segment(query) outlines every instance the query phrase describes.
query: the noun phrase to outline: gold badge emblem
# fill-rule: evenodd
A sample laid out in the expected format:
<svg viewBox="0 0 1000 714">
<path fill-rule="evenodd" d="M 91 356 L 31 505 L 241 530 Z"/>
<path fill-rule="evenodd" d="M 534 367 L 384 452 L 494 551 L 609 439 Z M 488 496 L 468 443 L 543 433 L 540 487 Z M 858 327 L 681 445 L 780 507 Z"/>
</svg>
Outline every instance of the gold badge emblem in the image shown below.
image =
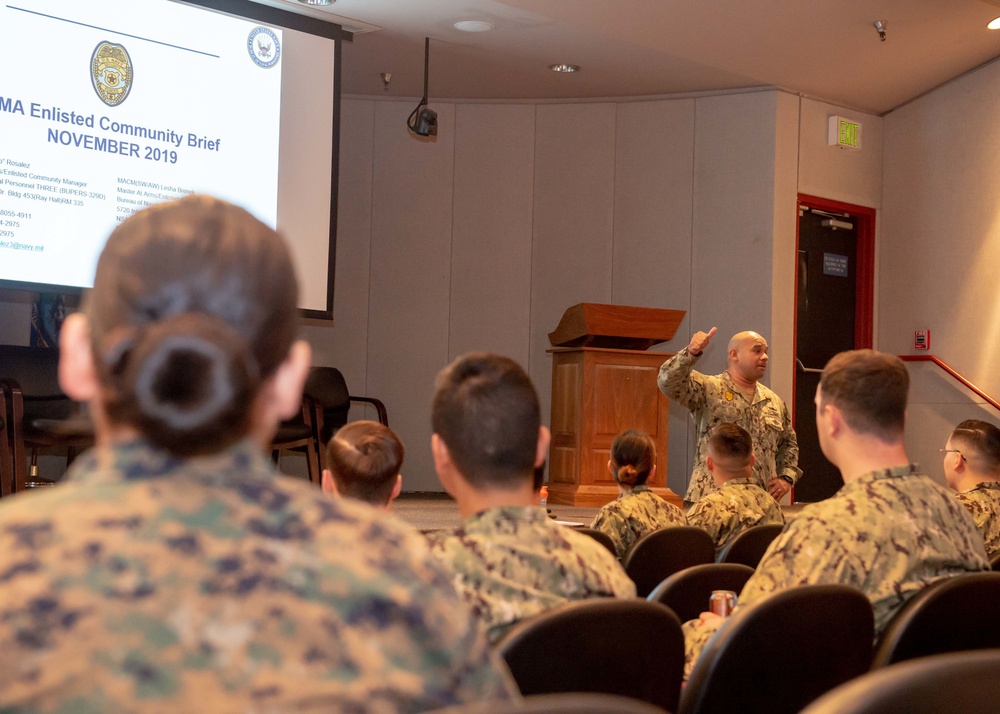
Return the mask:
<svg viewBox="0 0 1000 714">
<path fill-rule="evenodd" d="M 107 42 L 102 42 L 95 48 L 91 61 L 92 78 L 95 91 L 104 103 L 109 106 L 116 106 L 122 103 L 128 95 L 132 85 L 133 71 L 131 60 L 124 46 Z"/>
<path fill-rule="evenodd" d="M 727 390 L 726 391 L 724 396 L 727 401 L 732 401 L 734 397 L 734 395 L 731 391 Z"/>
</svg>

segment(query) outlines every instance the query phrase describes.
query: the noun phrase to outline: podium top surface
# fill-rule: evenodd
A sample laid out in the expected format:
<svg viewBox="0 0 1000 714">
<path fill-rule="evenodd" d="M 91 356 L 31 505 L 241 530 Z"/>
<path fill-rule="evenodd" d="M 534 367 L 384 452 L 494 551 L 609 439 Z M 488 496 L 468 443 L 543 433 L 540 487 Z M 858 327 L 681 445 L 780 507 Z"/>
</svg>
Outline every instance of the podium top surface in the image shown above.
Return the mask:
<svg viewBox="0 0 1000 714">
<path fill-rule="evenodd" d="M 687 311 L 642 307 L 587 303 L 580 303 L 569 308 L 565 311 L 556 329 L 548 334 L 549 342 L 555 347 L 594 347 L 618 349 L 645 350 L 654 345 L 672 339 Z"/>
</svg>

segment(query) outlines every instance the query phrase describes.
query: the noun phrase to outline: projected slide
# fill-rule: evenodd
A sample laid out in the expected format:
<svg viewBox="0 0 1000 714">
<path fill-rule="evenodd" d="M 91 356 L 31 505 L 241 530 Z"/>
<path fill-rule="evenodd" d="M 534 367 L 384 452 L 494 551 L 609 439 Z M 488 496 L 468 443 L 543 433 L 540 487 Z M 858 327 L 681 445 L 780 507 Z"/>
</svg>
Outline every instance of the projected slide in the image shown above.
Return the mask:
<svg viewBox="0 0 1000 714">
<path fill-rule="evenodd" d="M 0 79 L 0 279 L 68 286 L 90 287 L 99 250 L 116 223 L 144 206 L 195 192 L 212 193 L 244 206 L 273 227 L 277 221 L 279 125 L 281 90 L 282 30 L 162 0 L 13 0 L 0 5 L 6 63 Z"/>
</svg>

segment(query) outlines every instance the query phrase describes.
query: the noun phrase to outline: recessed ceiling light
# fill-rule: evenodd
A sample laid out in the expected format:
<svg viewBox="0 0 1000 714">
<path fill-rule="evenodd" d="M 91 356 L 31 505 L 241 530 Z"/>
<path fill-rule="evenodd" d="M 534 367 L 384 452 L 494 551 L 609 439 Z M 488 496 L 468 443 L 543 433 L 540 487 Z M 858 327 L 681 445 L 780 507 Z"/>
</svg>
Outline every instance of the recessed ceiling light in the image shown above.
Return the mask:
<svg viewBox="0 0 1000 714">
<path fill-rule="evenodd" d="M 336 0 L 299 0 L 300 3 L 308 5 L 319 6 L 324 6 L 332 4 Z"/>
<path fill-rule="evenodd" d="M 987 28 L 991 30 L 995 30 L 1000 29 L 1000 16 L 991 21 L 987 24 Z"/>
<path fill-rule="evenodd" d="M 495 29 L 494 25 L 485 21 L 473 20 L 467 20 L 454 23 L 454 27 L 461 31 L 473 33 L 483 32 L 487 32 Z"/>
<path fill-rule="evenodd" d="M 580 70 L 580 67 L 578 65 L 568 64 L 554 64 L 549 66 L 549 69 L 555 72 L 564 73 L 570 73 L 575 72 Z"/>
</svg>

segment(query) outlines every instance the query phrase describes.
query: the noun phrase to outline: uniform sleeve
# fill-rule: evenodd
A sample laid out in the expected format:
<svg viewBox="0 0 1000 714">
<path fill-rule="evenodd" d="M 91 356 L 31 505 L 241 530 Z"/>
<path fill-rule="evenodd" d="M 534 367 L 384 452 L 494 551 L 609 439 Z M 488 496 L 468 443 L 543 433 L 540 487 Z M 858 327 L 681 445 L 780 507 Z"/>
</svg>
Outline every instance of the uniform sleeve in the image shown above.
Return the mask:
<svg viewBox="0 0 1000 714">
<path fill-rule="evenodd" d="M 721 528 L 723 522 L 719 515 L 714 507 L 714 503 L 710 500 L 702 499 L 693 505 L 687 513 L 687 521 L 688 525 L 695 526 L 704 530 L 711 536 L 717 547 L 719 540 Z"/>
<path fill-rule="evenodd" d="M 706 391 L 702 374 L 692 369 L 698 357 L 690 355 L 686 347 L 670 358 L 661 366 L 657 380 L 659 389 L 667 396 L 680 404 L 690 411 L 696 411 L 703 408 L 706 404 Z"/>
<path fill-rule="evenodd" d="M 776 476 L 789 476 L 795 484 L 803 474 L 798 465 L 799 451 L 796 434 L 791 425 L 790 415 L 786 405 L 782 405 L 782 432 L 779 438 L 775 458 Z"/>
<path fill-rule="evenodd" d="M 860 562 L 854 562 L 860 555 L 851 553 L 851 543 L 844 543 L 843 534 L 835 529 L 824 518 L 804 518 L 801 514 L 790 522 L 768 548 L 757 568 L 744 587 L 739 597 L 739 605 L 747 605 L 760 600 L 777 591 L 801 585 L 825 583 L 836 583 L 860 586 L 853 574 L 859 572 Z"/>
<path fill-rule="evenodd" d="M 597 530 L 609 536 L 614 544 L 615 550 L 619 560 L 623 560 L 625 553 L 625 543 L 622 535 L 627 526 L 625 521 L 618 512 L 605 506 L 598 512 L 590 526 L 590 528 Z"/>
</svg>

